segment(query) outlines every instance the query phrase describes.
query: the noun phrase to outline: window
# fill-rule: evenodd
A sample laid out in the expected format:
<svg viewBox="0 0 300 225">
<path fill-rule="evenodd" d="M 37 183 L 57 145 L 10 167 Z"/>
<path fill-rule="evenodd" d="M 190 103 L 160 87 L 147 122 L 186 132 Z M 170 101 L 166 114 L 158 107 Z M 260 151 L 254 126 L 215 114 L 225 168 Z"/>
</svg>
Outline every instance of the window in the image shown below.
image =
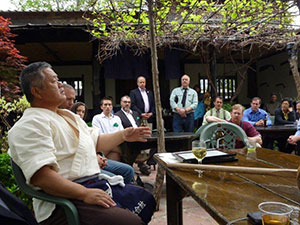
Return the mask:
<svg viewBox="0 0 300 225">
<path fill-rule="evenodd" d="M 217 88 L 217 92 L 219 96 L 223 97 L 224 100 L 230 100 L 233 96 L 235 93 L 237 84 L 236 77 L 231 77 L 233 76 L 229 77 L 216 78 Z M 211 86 L 209 83 L 209 82 L 208 78 L 200 78 L 199 80 L 199 84 L 201 93 L 205 93 L 208 89 L 209 92 L 211 90 Z"/>
<path fill-rule="evenodd" d="M 66 83 L 72 86 L 75 90 L 76 101 L 80 101 L 84 102 L 84 91 L 83 87 L 84 87 L 83 83 L 83 79 L 81 78 L 63 78 L 61 79 L 62 83 Z"/>
</svg>

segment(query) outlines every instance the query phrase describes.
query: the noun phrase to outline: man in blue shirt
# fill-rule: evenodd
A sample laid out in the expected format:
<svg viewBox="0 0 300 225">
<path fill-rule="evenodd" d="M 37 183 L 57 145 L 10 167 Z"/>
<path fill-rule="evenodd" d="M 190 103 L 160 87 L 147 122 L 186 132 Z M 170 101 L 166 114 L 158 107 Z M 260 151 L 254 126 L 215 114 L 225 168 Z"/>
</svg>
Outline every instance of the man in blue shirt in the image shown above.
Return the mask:
<svg viewBox="0 0 300 225">
<path fill-rule="evenodd" d="M 254 126 L 264 126 L 264 120 L 267 119 L 267 122 L 266 125 L 271 127 L 272 123 L 267 112 L 264 110 L 259 108 L 261 104 L 261 99 L 258 97 L 254 97 L 251 102 L 251 107 L 245 110 L 244 113 L 242 120 L 250 123 Z"/>
<path fill-rule="evenodd" d="M 189 87 L 190 81 L 190 77 L 187 75 L 183 75 L 181 78 L 181 87 L 178 87 L 174 89 L 173 90 L 170 97 L 170 103 L 173 113 L 174 111 L 173 120 L 173 131 L 176 132 L 180 132 L 183 130 L 186 132 L 192 132 L 194 128 L 194 111 L 196 108 L 198 104 L 198 97 L 197 92 L 193 89 Z"/>
</svg>

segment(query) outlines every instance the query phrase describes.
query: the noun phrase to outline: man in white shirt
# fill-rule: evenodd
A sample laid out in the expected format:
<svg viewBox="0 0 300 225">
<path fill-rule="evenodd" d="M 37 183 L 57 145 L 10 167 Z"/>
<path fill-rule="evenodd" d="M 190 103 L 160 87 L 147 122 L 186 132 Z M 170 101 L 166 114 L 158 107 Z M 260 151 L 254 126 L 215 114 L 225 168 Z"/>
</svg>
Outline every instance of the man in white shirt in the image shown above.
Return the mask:
<svg viewBox="0 0 300 225">
<path fill-rule="evenodd" d="M 101 106 L 100 106 L 103 111 L 102 113 L 94 116 L 92 120 L 92 126 L 93 128 L 97 128 L 99 130 L 99 134 L 107 134 L 114 133 L 116 132 L 124 129 L 122 125 L 121 119 L 113 114 L 112 113 L 113 106 L 112 105 L 112 101 L 109 97 L 104 97 L 101 101 Z M 118 146 L 113 149 L 107 154 L 105 156 L 109 159 L 120 161 L 121 159 L 121 151 L 119 147 L 120 146 Z"/>
<path fill-rule="evenodd" d="M 96 152 L 106 152 L 125 141 L 143 141 L 152 134 L 147 127 L 136 128 L 127 128 L 113 134 L 99 135 L 97 130 L 87 127 L 84 121 L 68 110 L 58 108 L 66 99 L 62 85 L 56 74 L 48 63 L 41 62 L 31 64 L 22 71 L 20 78 L 22 89 L 32 107 L 26 109 L 22 117 L 10 130 L 8 134 L 9 152 L 12 158 L 24 173 L 27 183 L 41 189 L 50 194 L 71 199 L 79 211 L 81 224 L 97 225 L 102 223 L 120 225 L 135 224 L 140 225 L 144 223 L 137 216 L 127 210 L 117 207 L 109 194 L 98 188 L 88 188 L 83 185 L 72 181 L 97 174 L 100 170 L 96 156 Z M 61 209 L 50 203 L 35 199 L 33 205 L 37 221 L 41 224 L 66 224 L 66 219 Z"/>
</svg>

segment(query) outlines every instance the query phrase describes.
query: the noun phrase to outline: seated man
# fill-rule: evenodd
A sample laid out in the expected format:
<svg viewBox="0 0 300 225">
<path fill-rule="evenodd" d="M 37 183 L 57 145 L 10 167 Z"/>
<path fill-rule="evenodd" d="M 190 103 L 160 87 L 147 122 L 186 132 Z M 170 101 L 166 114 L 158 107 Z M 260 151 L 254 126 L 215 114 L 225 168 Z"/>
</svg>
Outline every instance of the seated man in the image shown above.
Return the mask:
<svg viewBox="0 0 300 225">
<path fill-rule="evenodd" d="M 140 125 L 141 119 L 138 112 L 134 111 L 131 110 L 131 98 L 126 95 L 121 98 L 121 103 L 120 101 L 121 106 L 121 110 L 116 113 L 115 114 L 115 115 L 120 117 L 122 124 L 124 128 L 131 127 L 137 127 Z M 137 164 L 141 172 L 145 175 L 150 175 L 151 171 L 149 166 L 143 162 L 144 163 L 141 162 Z M 131 155 L 126 158 L 133 157 L 136 159 L 137 155 L 142 151 L 139 149 L 133 148 L 135 146 L 131 146 L 133 147 L 128 151 L 124 153 L 126 154 L 130 154 Z"/>
<path fill-rule="evenodd" d="M 58 108 L 66 99 L 62 85 L 56 74 L 48 63 L 40 62 L 31 64 L 22 71 L 20 78 L 22 90 L 32 107 L 26 109 L 22 117 L 10 130 L 8 134 L 9 152 L 12 158 L 24 173 L 27 183 L 41 189 L 50 194 L 70 199 L 75 205 L 79 212 L 81 224 L 97 225 L 102 224 L 125 225 L 129 224 L 140 225 L 144 224 L 138 212 L 133 213 L 124 208 L 116 207 L 115 196 L 109 194 L 98 186 L 94 188 L 89 188 L 90 181 L 96 182 L 105 182 L 94 177 L 98 175 L 100 169 L 97 162 L 96 152 L 106 152 L 125 141 L 143 141 L 152 134 L 148 127 L 128 128 L 113 134 L 99 135 L 98 130 L 87 127 L 84 121 L 68 110 Z M 33 204 L 37 221 L 41 224 L 67 224 L 65 215 L 62 208 L 56 207 L 55 204 L 34 199 Z M 143 189 L 130 185 L 126 185 L 119 190 L 125 193 L 129 186 L 137 191 Z M 86 183 L 78 182 L 86 177 Z M 142 211 L 148 207 L 146 205 Z M 129 198 L 131 203 L 133 199 Z M 126 203 L 121 201 L 122 205 Z"/>
<path fill-rule="evenodd" d="M 260 145 L 262 145 L 262 139 L 260 134 L 255 128 L 252 124 L 246 121 L 242 121 L 243 113 L 243 106 L 239 104 L 235 104 L 234 106 L 233 104 L 230 114 L 231 114 L 231 118 L 229 121 L 241 127 L 245 132 L 248 137 L 249 142 L 256 143 L 257 143 Z M 226 122 L 226 121 L 214 116 L 208 116 L 207 119 L 208 122 Z M 237 140 L 236 144 L 236 148 L 241 148 L 245 145 L 242 142 Z"/>
<path fill-rule="evenodd" d="M 99 166 L 102 170 L 103 173 L 108 175 L 111 176 L 120 175 L 124 178 L 124 182 L 127 184 L 131 182 L 134 176 L 134 170 L 130 165 L 113 160 L 108 159 L 99 153 L 97 156 Z M 74 104 L 74 101 L 75 91 L 73 87 L 67 84 L 63 85 L 65 91 L 66 99 L 66 101 L 62 103 L 59 107 L 59 108 L 64 109 L 70 109 L 68 108 L 70 107 L 66 108 L 64 107 L 71 106 L 71 108 Z M 80 103 L 85 107 L 85 111 L 82 115 L 83 117 L 84 113 L 86 116 L 86 107 L 84 103 Z"/>
<path fill-rule="evenodd" d="M 206 119 L 209 116 L 214 116 L 224 120 L 230 120 L 230 113 L 222 108 L 223 104 L 223 98 L 220 96 L 216 96 L 214 101 L 213 103 L 215 107 L 209 110 L 205 113 L 203 121 L 203 125 L 207 124 L 208 123 Z"/>
<path fill-rule="evenodd" d="M 296 155 L 300 155 L 299 147 L 300 135 L 300 121 L 298 121 L 297 126 L 297 132 L 293 135 L 289 136 L 289 139 L 288 137 L 287 142 L 291 145 L 297 145 L 296 150 Z"/>
<path fill-rule="evenodd" d="M 101 104 L 100 106 L 103 111 L 102 113 L 94 116 L 92 120 L 92 126 L 93 128 L 97 128 L 99 130 L 99 134 L 108 134 L 116 132 L 124 129 L 122 125 L 121 120 L 118 116 L 115 116 L 112 112 L 113 109 L 112 102 L 111 98 L 105 97 L 101 100 Z M 121 159 L 121 151 L 118 145 L 115 148 L 110 150 L 105 156 L 109 159 L 120 161 Z"/>
<path fill-rule="evenodd" d="M 269 114 L 273 116 L 275 115 L 275 111 L 280 105 L 280 104 L 277 100 L 277 95 L 274 93 L 272 93 L 271 96 L 271 98 L 269 102 L 265 104 L 264 108 Z"/>
<path fill-rule="evenodd" d="M 259 108 L 261 104 L 261 99 L 258 97 L 254 97 L 251 102 L 251 107 L 245 110 L 243 116 L 242 120 L 250 123 L 254 126 L 263 126 L 265 125 L 264 122 L 265 118 L 267 120 L 266 124 L 267 126 L 271 126 L 272 124 L 272 123 L 267 112 L 264 110 Z"/>
</svg>

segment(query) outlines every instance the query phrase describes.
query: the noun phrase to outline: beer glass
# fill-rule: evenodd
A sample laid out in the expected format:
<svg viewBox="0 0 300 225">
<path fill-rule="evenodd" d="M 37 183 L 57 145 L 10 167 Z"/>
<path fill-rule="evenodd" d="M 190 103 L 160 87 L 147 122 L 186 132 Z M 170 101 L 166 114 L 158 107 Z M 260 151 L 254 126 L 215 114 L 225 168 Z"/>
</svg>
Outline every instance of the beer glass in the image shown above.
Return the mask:
<svg viewBox="0 0 300 225">
<path fill-rule="evenodd" d="M 293 210 L 289 205 L 279 202 L 261 202 L 258 207 L 262 213 L 262 224 L 265 225 L 289 225 L 290 223 L 290 214 L 291 214 Z"/>
</svg>

